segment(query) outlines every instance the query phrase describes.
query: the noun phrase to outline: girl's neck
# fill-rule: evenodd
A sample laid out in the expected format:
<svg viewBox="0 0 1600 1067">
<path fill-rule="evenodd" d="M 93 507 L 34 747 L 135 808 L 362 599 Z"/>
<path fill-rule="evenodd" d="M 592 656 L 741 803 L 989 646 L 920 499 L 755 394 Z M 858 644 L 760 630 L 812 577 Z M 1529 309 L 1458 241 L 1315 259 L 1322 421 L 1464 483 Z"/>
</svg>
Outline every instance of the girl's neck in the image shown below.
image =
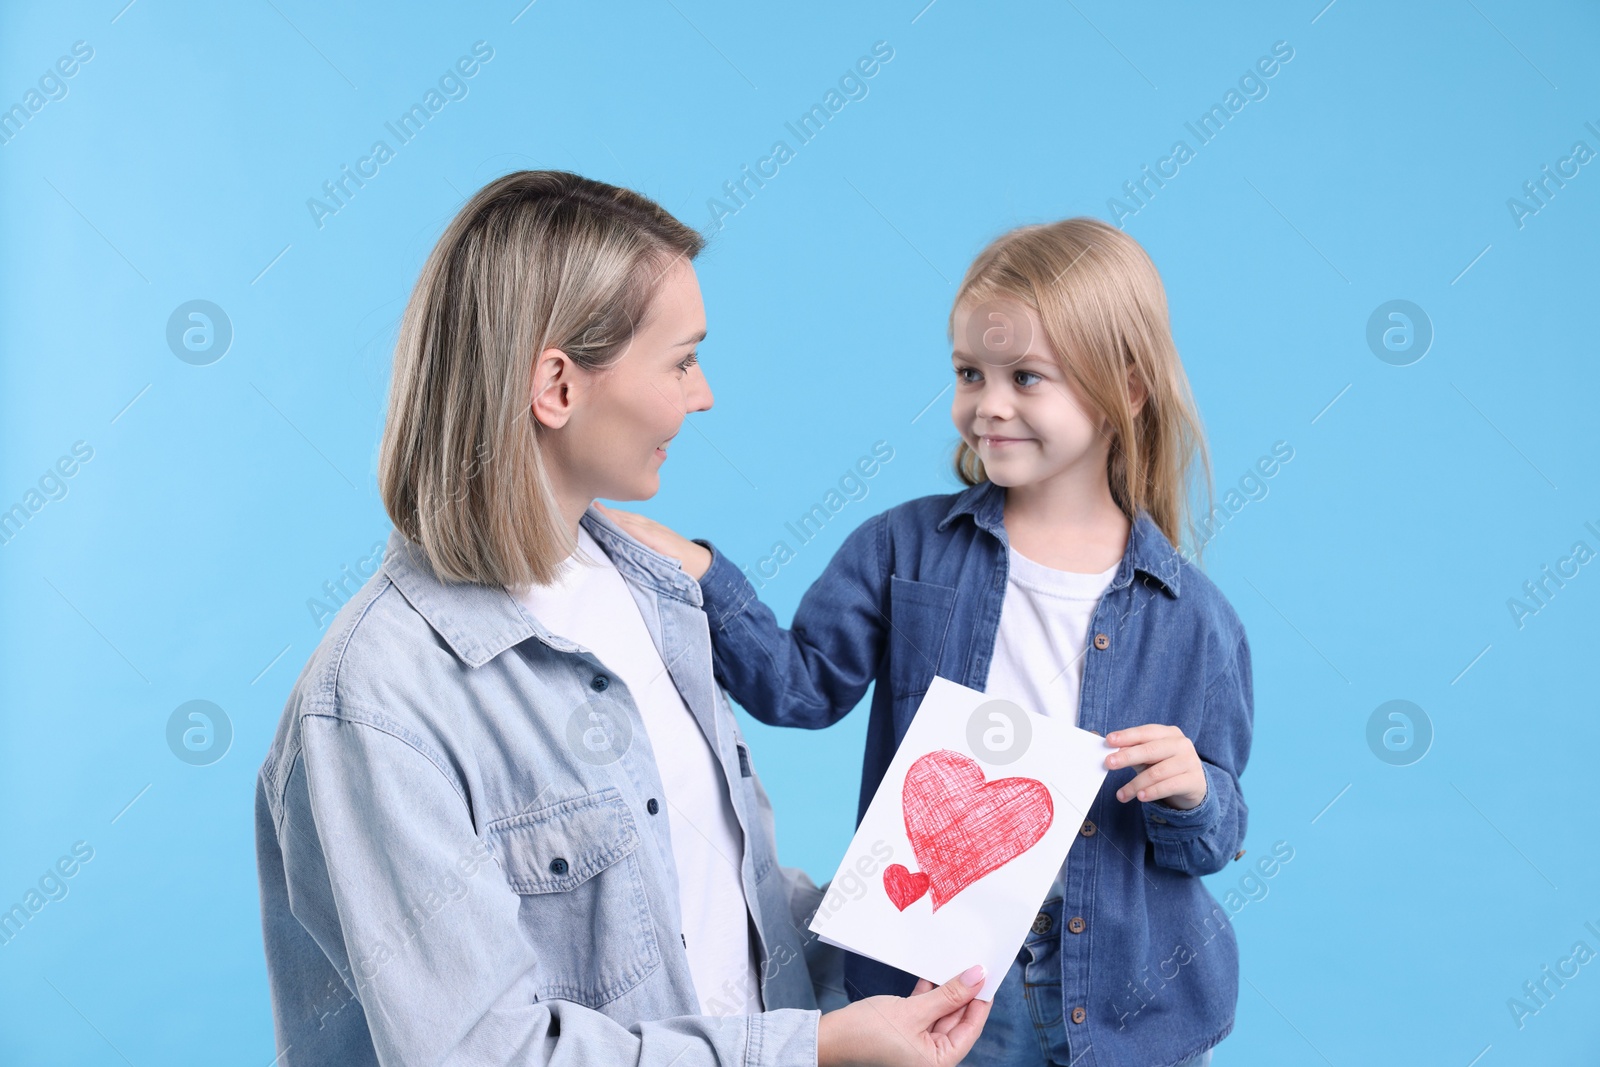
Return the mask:
<svg viewBox="0 0 1600 1067">
<path fill-rule="evenodd" d="M 1112 497 L 1108 483 L 1102 477 L 1096 484 L 1071 486 L 1048 483 L 1006 488 L 1003 520 L 1011 546 L 1028 559 L 1054 569 L 1083 573 L 1101 573 L 1120 561 L 1125 552 L 1131 524 Z"/>
</svg>

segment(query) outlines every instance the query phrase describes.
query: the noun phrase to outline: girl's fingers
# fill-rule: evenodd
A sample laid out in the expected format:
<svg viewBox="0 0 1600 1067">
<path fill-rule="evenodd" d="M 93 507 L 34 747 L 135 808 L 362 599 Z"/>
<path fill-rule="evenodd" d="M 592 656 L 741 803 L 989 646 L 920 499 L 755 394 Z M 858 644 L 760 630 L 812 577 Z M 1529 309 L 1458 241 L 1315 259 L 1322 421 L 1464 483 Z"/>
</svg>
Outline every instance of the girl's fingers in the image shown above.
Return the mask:
<svg viewBox="0 0 1600 1067">
<path fill-rule="evenodd" d="M 1139 799 L 1145 802 L 1157 801 L 1184 791 L 1182 787 L 1184 783 L 1181 777 L 1175 777 L 1139 787 L 1143 790 L 1144 796 L 1138 797 L 1138 790 L 1124 794 L 1129 800 Z"/>
<path fill-rule="evenodd" d="M 1175 733 L 1181 735 L 1181 731 L 1176 727 L 1164 724 L 1147 724 L 1115 731 L 1105 736 L 1108 743 L 1118 747 L 1125 747 L 1167 736 Z"/>
<path fill-rule="evenodd" d="M 1110 769 L 1137 766 L 1150 766 L 1181 753 L 1184 749 L 1177 739 L 1163 738 L 1119 750 L 1108 755 L 1105 764 Z"/>
<path fill-rule="evenodd" d="M 1187 768 L 1169 765 L 1176 761 L 1164 761 L 1146 769 L 1117 791 L 1118 799 L 1126 801 L 1137 797 L 1142 790 L 1145 794 L 1141 799 L 1148 801 L 1161 798 L 1182 791 L 1187 778 Z"/>
</svg>

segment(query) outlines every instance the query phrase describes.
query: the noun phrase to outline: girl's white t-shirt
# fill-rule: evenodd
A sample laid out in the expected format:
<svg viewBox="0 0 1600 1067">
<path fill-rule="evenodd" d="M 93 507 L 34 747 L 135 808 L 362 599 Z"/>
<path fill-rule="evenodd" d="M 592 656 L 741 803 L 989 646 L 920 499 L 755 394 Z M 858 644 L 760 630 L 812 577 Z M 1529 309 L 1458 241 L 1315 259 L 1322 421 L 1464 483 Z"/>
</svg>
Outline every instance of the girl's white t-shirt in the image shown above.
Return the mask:
<svg viewBox="0 0 1600 1067">
<path fill-rule="evenodd" d="M 1099 573 L 1068 572 L 1046 567 L 1009 549 L 1008 579 L 985 693 L 1013 701 L 1028 710 L 1078 723 L 1083 664 L 1094 610 L 1120 564 Z M 1064 896 L 1062 872 L 1058 871 L 1046 900 Z"/>
<path fill-rule="evenodd" d="M 1088 632 L 1097 603 L 1114 576 L 1119 564 L 1097 574 L 1055 570 L 1022 556 L 1014 548 L 1009 550 L 1007 584 L 985 693 L 1010 700 L 1035 713 L 1064 718 L 1076 725 Z"/>
<path fill-rule="evenodd" d="M 562 563 L 555 583 L 508 590 L 545 628 L 591 651 L 614 677 L 625 683 L 644 723 L 666 795 L 662 798 L 678 877 L 683 939 L 702 1014 L 753 1014 L 761 1011 L 741 869 L 742 837 L 724 775 L 709 742 L 675 686 L 624 578 L 588 531 L 580 528 L 577 553 Z"/>
</svg>

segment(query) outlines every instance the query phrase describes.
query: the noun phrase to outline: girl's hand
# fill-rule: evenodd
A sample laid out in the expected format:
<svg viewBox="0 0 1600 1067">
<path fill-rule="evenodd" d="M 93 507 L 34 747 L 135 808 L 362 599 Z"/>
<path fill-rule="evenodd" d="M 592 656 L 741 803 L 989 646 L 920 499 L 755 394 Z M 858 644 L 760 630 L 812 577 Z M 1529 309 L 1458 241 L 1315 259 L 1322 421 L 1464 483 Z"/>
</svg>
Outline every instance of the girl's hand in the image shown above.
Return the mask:
<svg viewBox="0 0 1600 1067">
<path fill-rule="evenodd" d="M 642 515 L 610 508 L 596 501 L 595 506 L 630 535 L 648 547 L 664 555 L 677 559 L 685 572 L 697 582 L 711 566 L 712 556 L 709 550 L 666 527 Z"/>
<path fill-rule="evenodd" d="M 818 1029 L 817 1060 L 819 1067 L 953 1067 L 963 1059 L 981 1033 L 991 1004 L 974 999 L 984 984 L 983 967 L 977 966 L 937 988 L 922 979 L 910 997 L 878 996 L 867 998 L 821 1016 Z"/>
<path fill-rule="evenodd" d="M 1117 800 L 1124 802 L 1136 798 L 1144 802 L 1159 799 L 1169 807 L 1184 810 L 1196 807 L 1205 799 L 1207 788 L 1205 772 L 1192 742 L 1175 725 L 1147 724 L 1107 734 L 1106 741 L 1119 749 L 1106 758 L 1105 766 L 1110 769 L 1132 766 L 1141 768 L 1141 772 L 1117 791 Z"/>
</svg>

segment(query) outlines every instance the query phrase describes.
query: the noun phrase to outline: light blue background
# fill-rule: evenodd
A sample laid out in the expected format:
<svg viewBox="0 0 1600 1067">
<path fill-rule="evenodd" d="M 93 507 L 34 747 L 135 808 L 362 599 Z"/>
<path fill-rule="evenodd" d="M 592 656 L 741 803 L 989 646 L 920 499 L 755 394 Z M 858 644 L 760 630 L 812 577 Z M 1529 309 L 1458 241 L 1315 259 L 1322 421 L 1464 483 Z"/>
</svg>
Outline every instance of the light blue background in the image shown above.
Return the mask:
<svg viewBox="0 0 1600 1067">
<path fill-rule="evenodd" d="M 1596 9 L 1575 3 L 1254 4 L 1222 11 L 1090 1 L 1003 9 L 953 0 L 758 8 L 650 0 L 618 12 L 557 0 L 332 9 L 301 0 L 217 4 L 113 1 L 7 7 L 0 30 L 0 106 L 10 106 L 78 39 L 95 55 L 0 151 L 0 508 L 10 507 L 80 438 L 95 455 L 1 552 L 0 906 L 9 906 L 79 839 L 96 855 L 0 954 L 0 1063 L 265 1065 L 274 1058 L 251 840 L 252 781 L 294 677 L 321 635 L 305 602 L 388 534 L 373 474 L 396 322 L 426 252 L 465 195 L 508 169 L 557 166 L 642 190 L 697 227 L 723 184 L 755 161 L 878 40 L 895 58 L 715 236 L 699 267 L 711 328 L 701 354 L 717 403 L 678 438 L 651 513 L 751 564 L 878 439 L 896 457 L 765 590 L 782 619 L 850 527 L 892 503 L 953 488 L 945 321 L 955 282 L 984 242 L 1014 224 L 1092 213 L 1158 158 L 1278 40 L 1295 58 L 1127 224 L 1164 273 L 1175 335 L 1208 430 L 1219 494 L 1281 439 L 1295 456 L 1211 543 L 1207 567 L 1245 620 L 1255 654 L 1256 741 L 1243 784 L 1252 813 L 1246 860 L 1208 880 L 1219 897 L 1280 840 L 1295 856 L 1234 919 L 1243 955 L 1238 1027 L 1216 1064 L 1593 1064 L 1600 1041 L 1600 964 L 1590 964 L 1519 1030 L 1506 1003 L 1581 940 L 1600 951 L 1600 859 L 1593 815 L 1600 565 L 1589 564 L 1519 630 L 1506 601 L 1600 523 L 1594 325 L 1600 165 L 1590 164 L 1520 229 L 1506 202 L 1581 139 L 1600 150 Z M 853 826 L 864 710 L 828 732 L 779 734 L 746 721 L 789 861 L 829 877 Z M 480 39 L 495 58 L 321 230 L 304 204 Z M 1427 357 L 1406 368 L 1381 363 L 1364 342 L 1368 314 L 1394 297 L 1421 304 L 1437 332 Z M 199 697 L 223 706 L 236 733 L 222 761 L 197 768 L 174 759 L 163 734 L 173 708 Z M 220 362 L 194 367 L 174 357 L 163 336 L 173 308 L 199 297 L 225 308 L 236 336 Z M 1417 702 L 1437 733 L 1420 763 L 1390 767 L 1367 748 L 1367 717 L 1390 698 Z"/>
</svg>

